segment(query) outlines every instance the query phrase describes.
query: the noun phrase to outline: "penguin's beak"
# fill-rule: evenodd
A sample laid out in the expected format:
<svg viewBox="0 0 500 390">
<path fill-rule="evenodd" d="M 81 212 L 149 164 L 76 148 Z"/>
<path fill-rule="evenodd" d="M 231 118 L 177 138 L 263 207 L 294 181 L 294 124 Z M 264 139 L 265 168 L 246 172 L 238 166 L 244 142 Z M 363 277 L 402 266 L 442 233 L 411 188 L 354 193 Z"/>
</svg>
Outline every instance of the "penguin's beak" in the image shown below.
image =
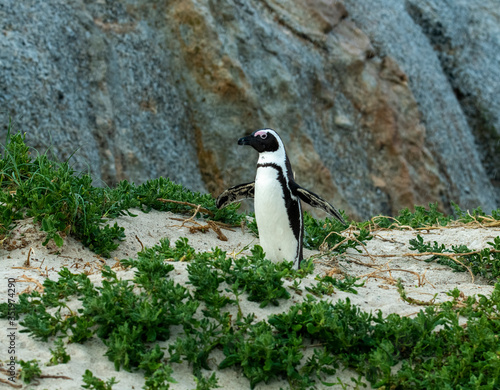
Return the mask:
<svg viewBox="0 0 500 390">
<path fill-rule="evenodd" d="M 264 151 L 265 151 L 265 146 L 260 137 L 256 137 L 254 132 L 253 134 L 243 137 L 238 140 L 238 144 L 241 145 L 247 145 L 251 146 L 260 153 Z"/>
<path fill-rule="evenodd" d="M 238 140 L 238 145 L 252 145 L 252 141 L 251 143 L 252 138 L 255 138 L 251 135 L 245 137 L 243 137 Z"/>
</svg>

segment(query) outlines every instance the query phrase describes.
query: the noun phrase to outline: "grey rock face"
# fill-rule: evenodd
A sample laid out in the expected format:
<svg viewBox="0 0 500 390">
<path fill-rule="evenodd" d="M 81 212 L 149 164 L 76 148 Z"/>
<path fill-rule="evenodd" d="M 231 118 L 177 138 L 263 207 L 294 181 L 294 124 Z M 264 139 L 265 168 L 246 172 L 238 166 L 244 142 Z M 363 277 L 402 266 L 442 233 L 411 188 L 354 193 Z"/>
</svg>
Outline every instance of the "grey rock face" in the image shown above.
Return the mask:
<svg viewBox="0 0 500 390">
<path fill-rule="evenodd" d="M 465 115 L 474 135 L 476 144 L 488 177 L 496 188 L 498 201 L 500 186 L 500 18 L 500 4 L 497 0 L 481 1 L 435 1 L 409 1 L 406 7 L 411 17 L 427 37 L 438 57 L 443 71 Z"/>
<path fill-rule="evenodd" d="M 495 84 L 484 82 L 500 69 L 491 70 L 497 59 L 488 57 L 487 47 L 496 45 L 493 25 L 489 37 L 466 49 L 467 43 L 451 26 L 442 29 L 452 43 L 437 49 L 432 26 L 447 17 L 446 7 L 460 12 L 453 2 L 398 1 L 274 0 L 180 0 L 165 2 L 150 0 L 81 1 L 0 0 L 0 139 L 5 139 L 9 114 L 14 118 L 14 129 L 28 132 L 28 142 L 41 150 L 49 146 L 61 159 L 75 153 L 78 169 L 89 166 L 95 177 L 111 185 L 124 178 L 138 183 L 163 175 L 192 189 L 219 194 L 225 187 L 254 179 L 257 154 L 236 144 L 238 138 L 260 128 L 270 127 L 279 131 L 286 145 L 298 183 L 317 192 L 353 217 L 364 218 L 379 214 L 393 214 L 403 207 L 437 201 L 447 210 L 450 199 L 465 207 L 496 208 L 500 202 L 491 181 L 496 174 L 496 154 L 481 147 L 498 129 L 496 103 L 481 111 L 471 109 L 479 99 L 494 99 Z M 481 63 L 467 81 L 460 79 L 472 65 L 465 60 L 469 49 L 482 54 Z M 473 131 L 480 126 L 473 118 L 479 112 L 489 115 L 481 124 L 480 137 Z M 460 66 L 445 66 L 449 54 Z M 457 99 L 457 87 L 467 98 Z M 495 5 L 487 3 L 483 8 L 486 13 Z M 482 85 L 480 94 L 473 86 Z"/>
<path fill-rule="evenodd" d="M 352 18 L 370 38 L 380 55 L 389 55 L 394 58 L 408 76 L 410 87 L 417 101 L 426 130 L 428 148 L 439 162 L 440 182 L 446 183 L 445 198 L 458 201 L 467 207 L 473 207 L 474 202 L 490 209 L 498 206 L 500 194 L 499 187 L 495 190 L 490 181 L 498 179 L 498 174 L 491 166 L 497 157 L 489 155 L 481 161 L 484 149 L 480 139 L 474 137 L 468 122 L 475 114 L 462 105 L 455 88 L 465 88 L 467 95 L 476 94 L 469 106 L 484 101 L 479 90 L 491 88 L 485 85 L 491 82 L 493 89 L 499 90 L 497 74 L 500 70 L 497 56 L 484 50 L 484 45 L 498 53 L 498 38 L 500 31 L 498 24 L 486 30 L 487 39 L 478 44 L 475 36 L 468 36 L 467 32 L 472 26 L 466 22 L 464 14 L 478 6 L 479 2 L 468 2 L 442 1 L 386 1 L 355 1 L 347 0 L 345 4 Z M 490 19 L 489 10 L 497 9 L 491 1 L 489 5 L 477 7 L 475 13 Z M 465 67 L 468 74 L 474 74 L 475 78 L 467 83 L 465 74 L 458 80 L 454 74 L 460 74 Z M 500 129 L 491 115 L 489 125 Z M 462 47 L 461 53 L 453 52 L 452 47 Z M 494 106 L 499 104 L 500 98 L 496 96 Z M 490 166 L 488 175 L 483 165 Z M 491 37 L 496 28 L 496 39 Z M 477 56 L 469 51 L 478 51 Z M 462 53 L 468 52 L 469 59 Z"/>
<path fill-rule="evenodd" d="M 84 2 L 2 0 L 0 7 L 2 33 L 0 37 L 1 139 L 5 139 L 8 116 L 12 116 L 15 130 L 27 132 L 28 142 L 42 151 L 49 146 L 60 158 L 65 159 L 75 152 L 78 169 L 90 168 L 95 177 L 111 185 L 124 178 L 139 183 L 149 178 L 165 176 L 197 190 L 205 188 L 200 176 L 195 148 L 186 113 L 188 109 L 185 91 L 176 87 L 181 78 L 171 65 L 172 53 L 168 50 L 166 33 L 155 26 L 154 21 L 128 14 L 126 4 L 98 2 L 88 5 Z"/>
</svg>

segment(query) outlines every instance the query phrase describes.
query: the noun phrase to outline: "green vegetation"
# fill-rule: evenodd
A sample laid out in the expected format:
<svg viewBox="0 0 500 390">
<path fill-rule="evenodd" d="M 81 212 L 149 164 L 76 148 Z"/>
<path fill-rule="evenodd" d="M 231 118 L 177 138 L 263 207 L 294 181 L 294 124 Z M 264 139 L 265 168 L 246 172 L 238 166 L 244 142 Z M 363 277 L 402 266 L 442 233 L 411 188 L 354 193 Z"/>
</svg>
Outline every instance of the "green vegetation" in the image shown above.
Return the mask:
<svg viewBox="0 0 500 390">
<path fill-rule="evenodd" d="M 304 246 L 309 249 L 330 248 L 335 248 L 335 253 L 345 253 L 348 248 L 352 248 L 361 253 L 359 246 L 372 238 L 369 231 L 359 224 L 359 232 L 355 232 L 353 236 L 346 238 L 340 234 L 345 228 L 339 221 L 334 218 L 326 218 L 323 220 L 318 220 L 314 218 L 308 213 L 304 213 Z"/>
<path fill-rule="evenodd" d="M 436 260 L 440 264 L 446 265 L 456 271 L 464 271 L 469 270 L 475 275 L 480 275 L 491 280 L 499 280 L 500 276 L 500 237 L 495 237 L 493 242 L 488 242 L 489 247 L 476 251 L 470 249 L 464 245 L 453 245 L 451 249 L 435 241 L 431 244 L 425 243 L 421 235 L 417 235 L 415 239 L 410 240 L 410 250 L 417 250 L 421 253 L 432 253 L 431 257 L 425 261 L 430 262 Z M 453 255 L 451 256 L 444 255 L 448 253 Z M 441 252 L 443 255 L 439 255 Z"/>
<path fill-rule="evenodd" d="M 220 388 L 220 386 L 218 386 L 218 380 L 214 372 L 213 374 L 208 377 L 203 377 L 203 376 L 195 378 L 196 385 L 196 390 L 207 390 L 211 389 Z"/>
<path fill-rule="evenodd" d="M 313 287 L 306 287 L 306 290 L 310 292 L 320 298 L 324 295 L 331 295 L 335 292 L 335 288 L 341 291 L 357 294 L 357 292 L 353 287 L 361 287 L 364 285 L 364 281 L 357 284 L 358 280 L 357 278 L 347 275 L 342 279 L 337 279 L 327 275 L 321 277 L 317 276 L 316 279 L 319 282 Z"/>
<path fill-rule="evenodd" d="M 39 366 L 39 361 L 35 359 L 27 361 L 20 360 L 20 364 L 21 368 L 20 373 L 20 379 L 25 383 L 30 383 L 40 377 L 41 373 L 41 370 Z"/>
<path fill-rule="evenodd" d="M 97 336 L 106 346 L 106 355 L 117 370 L 140 371 L 145 377 L 144 389 L 169 389 L 176 379 L 175 370 L 178 363 L 189 362 L 198 390 L 220 387 L 214 370 L 237 369 L 248 378 L 250 387 L 284 378 L 292 389 L 322 388 L 334 385 L 346 386 L 341 382 L 327 383 L 328 377 L 347 367 L 357 371 L 358 379 L 351 379 L 361 388 L 367 380 L 373 387 L 389 389 L 495 389 L 500 387 L 500 283 L 496 284 L 491 296 L 463 297 L 458 289 L 449 292 L 452 301 L 438 304 L 432 300 L 413 318 L 364 312 L 347 298 L 339 300 L 318 300 L 339 290 L 354 295 L 364 282 L 346 275 L 342 281 L 329 276 L 318 277 L 315 285 L 301 289 L 302 278 L 313 271 L 313 261 L 306 261 L 300 271 L 291 270 L 291 263 L 276 264 L 266 260 L 261 247 L 253 246 L 251 255 L 232 258 L 219 248 L 197 253 L 185 237 L 172 244 L 167 238 L 150 248 L 145 248 L 132 258 L 121 260 L 121 265 L 135 269 L 133 280 L 123 280 L 108 265 L 102 268 L 102 286 L 94 285 L 86 274 L 74 274 L 66 268 L 60 269 L 58 280 L 45 279 L 43 293 L 33 292 L 19 296 L 15 311 L 23 331 L 42 341 L 57 339 L 49 364 L 66 363 L 69 359 L 61 337 L 67 337 L 69 343 L 84 343 Z M 200 205 L 206 218 L 238 225 L 245 217 L 237 213 L 238 204 L 218 211 L 211 196 L 192 192 L 161 177 L 138 186 L 123 181 L 114 189 L 93 187 L 90 175 L 76 174 L 67 163 L 58 163 L 39 153 L 33 160 L 21 134 L 9 137 L 0 162 L 0 240 L 7 236 L 18 220 L 31 216 L 48 235 L 44 244 L 51 240 L 61 246 L 65 236 L 72 235 L 95 252 L 106 256 L 117 247 L 126 232 L 109 220 L 137 208 L 147 212 L 152 209 L 194 213 L 190 204 Z M 339 235 L 343 228 L 335 219 L 316 220 L 306 213 L 305 246 L 343 254 L 350 248 L 358 251 L 372 237 L 369 229 L 374 226 L 386 228 L 396 227 L 427 228 L 456 222 L 467 223 L 500 220 L 500 210 L 487 217 L 479 208 L 468 214 L 455 207 L 455 217 L 445 216 L 437 210 L 437 203 L 417 208 L 413 212 L 404 209 L 396 219 L 382 217 L 352 225 L 358 229 L 350 235 Z M 448 248 L 436 242 L 427 243 L 418 235 L 411 243 L 413 249 L 430 254 L 429 261 L 436 260 L 458 271 L 468 270 L 496 281 L 500 276 L 500 237 L 492 240 L 489 248 L 473 251 L 463 246 Z M 114 377 L 105 382 L 87 370 L 83 377 L 84 388 L 107 390 L 117 383 Z M 37 361 L 21 362 L 21 378 L 26 384 L 42 376 Z M 276 305 L 284 310 L 260 319 L 252 312 L 243 312 L 241 300 L 255 302 L 255 313 Z M 172 262 L 187 262 L 188 284 L 175 283 Z M 406 297 L 403 286 L 399 284 L 400 297 L 413 304 L 425 304 Z M 224 358 L 216 365 L 212 356 L 216 349 Z M 82 303 L 75 311 L 69 302 L 76 297 Z M 8 306 L 0 304 L 0 317 L 6 318 Z M 289 298 L 295 293 L 304 297 L 296 303 Z"/>
<path fill-rule="evenodd" d="M 158 256 L 161 246 L 140 253 L 137 260 L 123 261 L 124 265 L 134 266 L 137 270 L 133 281 L 118 279 L 115 272 L 107 267 L 103 269 L 103 287 L 92 286 L 85 275 L 72 274 L 64 268 L 57 282 L 45 281 L 45 295 L 31 293 L 31 309 L 20 323 L 34 336 L 43 339 L 60 333 L 73 336 L 87 333 L 87 337 L 77 337 L 74 342 L 82 342 L 91 337 L 101 337 L 109 350 L 105 353 L 118 369 L 143 369 L 149 388 L 166 388 L 175 379 L 175 364 L 184 360 L 190 363 L 199 385 L 215 382 L 202 377 L 202 369 L 210 369 L 210 353 L 216 348 L 221 349 L 226 357 L 217 368 L 239 367 L 250 382 L 251 387 L 274 378 L 286 377 L 292 388 L 310 388 L 324 382 L 324 376 L 335 373 L 342 366 L 352 367 L 374 385 L 410 389 L 447 387 L 454 388 L 472 388 L 470 383 L 492 389 L 499 385 L 500 371 L 500 345 L 496 341 L 500 327 L 500 283 L 490 297 L 468 298 L 464 305 L 455 306 L 459 291 L 450 292 L 455 301 L 428 307 L 414 318 L 363 312 L 347 299 L 334 302 L 319 301 L 309 295 L 303 303 L 295 304 L 287 311 L 255 323 L 253 313 L 232 312 L 241 297 L 278 304 L 287 299 L 287 295 L 276 296 L 283 278 L 297 278 L 286 263 L 268 274 L 278 274 L 276 288 L 268 288 L 269 281 L 255 286 L 255 277 L 241 271 L 236 263 L 217 248 L 210 253 L 196 253 L 186 243 L 178 244 L 170 255 L 178 258 L 193 253 L 188 269 L 193 292 L 175 283 L 168 277 L 173 268 Z M 63 309 L 67 311 L 64 301 L 72 295 L 80 296 L 83 306 L 77 313 L 61 313 Z M 251 257 L 255 269 L 269 269 L 280 266 L 263 259 L 258 248 Z M 180 326 L 182 331 L 168 347 L 169 358 L 165 356 L 161 342 L 170 339 L 172 326 Z M 304 345 L 318 345 L 304 364 Z M 344 287 L 349 291 L 355 284 L 355 280 L 347 280 Z M 458 315 L 468 319 L 466 328 L 460 325 Z M 51 307 L 59 308 L 52 316 L 45 311 Z M 395 372 L 391 369 L 398 362 L 402 368 Z M 326 276 L 321 282 L 332 282 Z M 162 248 L 168 248 L 165 240 Z"/>
<path fill-rule="evenodd" d="M 430 203 L 428 209 L 422 206 L 415 206 L 415 211 L 411 212 L 408 208 L 401 210 L 398 216 L 394 218 L 388 217 L 375 217 L 373 220 L 378 228 L 390 228 L 402 226 L 414 228 L 418 228 L 436 225 L 445 226 L 453 220 L 451 216 L 446 216 L 442 213 L 438 211 L 438 202 L 434 203 Z"/>
<path fill-rule="evenodd" d="M 500 221 L 500 209 L 492 211 L 492 215 L 488 216 L 482 211 L 481 207 L 476 208 L 470 213 L 461 210 L 459 206 L 452 202 L 452 206 L 454 210 L 455 216 L 446 216 L 438 210 L 438 203 L 429 203 L 428 208 L 421 206 L 415 206 L 415 211 L 411 212 L 408 208 L 402 209 L 396 218 L 380 216 L 375 217 L 369 222 L 378 228 L 396 228 L 400 227 L 411 228 L 423 228 L 437 226 L 446 226 L 453 222 L 459 222 L 464 224 L 475 221 L 493 220 Z M 366 225 L 368 223 L 360 225 Z"/>
<path fill-rule="evenodd" d="M 55 344 L 55 349 L 50 349 L 52 356 L 48 364 L 49 365 L 53 365 L 64 364 L 68 362 L 71 358 L 68 354 L 64 346 L 63 338 L 59 338 L 55 341 L 54 346 Z"/>
<path fill-rule="evenodd" d="M 146 374 L 144 390 L 168 390 L 170 387 L 170 383 L 178 383 L 171 376 L 173 369 L 168 365 L 161 362 L 162 361 L 158 359 L 150 361 L 153 366 L 149 366 L 146 370 L 146 373 L 153 373 L 151 374 Z"/>
<path fill-rule="evenodd" d="M 230 224 L 239 224 L 243 216 L 237 213 L 238 205 L 231 205 L 221 210 L 216 208 L 214 199 L 209 195 L 189 191 L 165 178 L 151 180 L 139 186 L 123 181 L 113 189 L 92 186 L 92 178 L 87 174 L 76 174 L 67 161 L 62 163 L 50 160 L 46 154 L 38 154 L 32 159 L 32 153 L 25 143 L 25 136 L 19 133 L 14 135 L 9 135 L 0 160 L 0 241 L 15 225 L 15 221 L 27 217 L 33 217 L 35 222 L 41 223 L 41 229 L 47 233 L 44 246 L 52 239 L 59 247 L 63 245 L 63 236 L 72 235 L 90 249 L 108 258 L 111 251 L 116 249 L 125 236 L 124 229 L 115 224 L 105 224 L 108 220 L 125 214 L 132 215 L 127 209 L 138 208 L 146 212 L 152 209 L 163 211 L 182 212 L 193 211 L 185 202 L 203 206 L 214 221 L 223 221 Z M 159 199 L 173 200 L 181 203 L 163 202 Z"/>
<path fill-rule="evenodd" d="M 86 370 L 83 376 L 83 381 L 85 384 L 81 386 L 86 389 L 101 390 L 112 390 L 113 385 L 118 383 L 113 376 L 109 380 L 105 382 L 102 380 L 94 376 L 90 370 Z"/>
</svg>

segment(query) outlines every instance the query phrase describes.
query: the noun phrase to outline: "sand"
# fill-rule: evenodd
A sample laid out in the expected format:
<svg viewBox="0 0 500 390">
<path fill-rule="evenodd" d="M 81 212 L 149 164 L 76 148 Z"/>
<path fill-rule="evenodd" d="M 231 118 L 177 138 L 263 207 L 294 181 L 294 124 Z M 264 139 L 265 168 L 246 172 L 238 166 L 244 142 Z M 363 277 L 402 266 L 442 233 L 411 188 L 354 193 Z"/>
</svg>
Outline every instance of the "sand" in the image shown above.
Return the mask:
<svg viewBox="0 0 500 390">
<path fill-rule="evenodd" d="M 481 249 L 500 234 L 500 228 L 476 228 L 454 227 L 426 231 L 404 230 L 378 231 L 360 255 L 351 249 L 345 255 L 334 257 L 305 249 L 305 257 L 314 256 L 316 262 L 315 273 L 303 280 L 302 287 L 316 283 L 313 278 L 319 274 L 345 272 L 354 276 L 361 276 L 366 281 L 364 286 L 357 288 L 358 294 L 337 291 L 334 295 L 322 298 L 331 301 L 347 298 L 367 312 L 380 310 L 386 315 L 394 313 L 405 316 L 414 316 L 422 307 L 411 305 L 401 299 L 394 282 L 401 277 L 409 297 L 426 301 L 437 295 L 436 301 L 450 300 L 446 293 L 456 287 L 467 296 L 480 294 L 489 295 L 494 288 L 488 281 L 465 272 L 454 272 L 446 266 L 424 262 L 422 257 L 401 256 L 410 251 L 408 241 L 420 233 L 426 241 L 437 241 L 448 246 L 464 244 L 473 249 Z M 0 302 L 7 302 L 8 278 L 16 278 L 16 294 L 36 288 L 47 278 L 58 280 L 57 272 L 64 266 L 75 272 L 87 272 L 93 282 L 100 283 L 100 271 L 103 264 L 116 267 L 119 278 L 133 279 L 133 270 L 121 270 L 117 260 L 135 257 L 142 245 L 150 247 L 158 243 L 161 238 L 168 237 L 172 244 L 180 237 L 187 237 L 191 246 L 198 251 L 208 251 L 217 246 L 232 256 L 249 254 L 244 248 L 258 243 L 258 239 L 249 231 L 236 228 L 231 231 L 223 230 L 229 240 L 221 241 L 213 231 L 189 233 L 190 222 L 181 227 L 186 216 L 154 211 L 147 214 L 134 210 L 137 217 L 124 216 L 115 220 L 125 228 L 126 239 L 109 259 L 104 259 L 90 251 L 72 237 L 66 237 L 64 246 L 58 249 L 52 242 L 45 247 L 41 245 L 45 235 L 31 220 L 22 221 L 15 229 L 11 238 L 0 250 L 1 267 L 0 276 Z M 66 349 L 72 359 L 66 364 L 46 366 L 51 356 L 49 348 L 54 348 L 54 338 L 47 343 L 35 340 L 20 331 L 22 327 L 16 322 L 12 331 L 7 319 L 1 319 L 0 324 L 3 333 L 0 339 L 0 388 L 16 388 L 3 383 L 9 378 L 4 369 L 11 355 L 7 353 L 10 333 L 15 332 L 15 355 L 18 360 L 40 359 L 43 376 L 64 376 L 71 379 L 45 378 L 39 380 L 38 389 L 81 389 L 83 372 L 88 368 L 96 376 L 104 380 L 114 377 L 120 382 L 113 389 L 141 389 L 144 384 L 143 372 L 115 371 L 113 363 L 104 354 L 107 348 L 97 336 L 82 344 L 67 344 Z M 224 357 L 221 351 L 214 351 L 210 363 L 219 380 L 219 386 L 224 389 L 250 389 L 248 380 L 236 369 L 215 370 Z M 263 309 L 243 298 L 240 305 L 244 314 L 255 313 L 258 321 L 272 314 L 283 312 L 304 298 L 291 290 L 292 297 L 276 306 L 270 305 Z M 179 382 L 171 385 L 171 389 L 192 389 L 196 388 L 191 369 L 186 363 L 178 364 L 172 363 L 173 377 Z M 176 269 L 171 274 L 181 285 L 187 281 L 186 263 L 172 263 Z M 353 383 L 349 378 L 359 376 L 351 370 L 338 371 L 334 377 L 326 378 L 328 382 L 335 382 L 337 377 L 345 383 Z M 261 383 L 256 389 L 276 389 L 289 387 L 285 380 L 274 380 L 267 384 Z M 19 380 L 14 385 L 30 389 L 36 386 L 21 384 Z M 174 341 L 177 335 L 174 329 L 171 339 L 162 346 Z M 79 305 L 75 299 L 69 305 Z"/>
</svg>

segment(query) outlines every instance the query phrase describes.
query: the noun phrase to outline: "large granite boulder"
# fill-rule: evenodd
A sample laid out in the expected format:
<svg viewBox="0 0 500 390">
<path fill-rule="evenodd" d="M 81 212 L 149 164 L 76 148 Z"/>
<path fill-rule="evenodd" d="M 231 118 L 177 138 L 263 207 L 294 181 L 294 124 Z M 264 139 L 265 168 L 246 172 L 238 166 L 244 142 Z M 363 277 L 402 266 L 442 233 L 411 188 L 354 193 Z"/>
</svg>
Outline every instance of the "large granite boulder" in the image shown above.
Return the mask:
<svg viewBox="0 0 500 390">
<path fill-rule="evenodd" d="M 256 151 L 236 145 L 237 139 L 259 128 L 270 127 L 279 131 L 286 144 L 298 183 L 319 193 L 357 219 L 379 214 L 393 214 L 403 207 L 437 201 L 448 212 L 452 200 L 467 208 L 481 206 L 488 211 L 500 204 L 498 185 L 499 95 L 499 40 L 498 12 L 493 1 L 479 1 L 317 0 L 180 0 L 164 2 L 142 0 L 86 1 L 0 0 L 0 139 L 4 140 L 10 115 L 13 120 L 13 130 L 26 131 L 29 143 L 42 151 L 48 147 L 63 160 L 73 154 L 78 169 L 90 169 L 98 182 L 112 185 L 123 178 L 139 183 L 153 177 L 166 176 L 195 190 L 208 191 L 215 195 L 228 186 L 252 180 L 255 173 Z"/>
</svg>

